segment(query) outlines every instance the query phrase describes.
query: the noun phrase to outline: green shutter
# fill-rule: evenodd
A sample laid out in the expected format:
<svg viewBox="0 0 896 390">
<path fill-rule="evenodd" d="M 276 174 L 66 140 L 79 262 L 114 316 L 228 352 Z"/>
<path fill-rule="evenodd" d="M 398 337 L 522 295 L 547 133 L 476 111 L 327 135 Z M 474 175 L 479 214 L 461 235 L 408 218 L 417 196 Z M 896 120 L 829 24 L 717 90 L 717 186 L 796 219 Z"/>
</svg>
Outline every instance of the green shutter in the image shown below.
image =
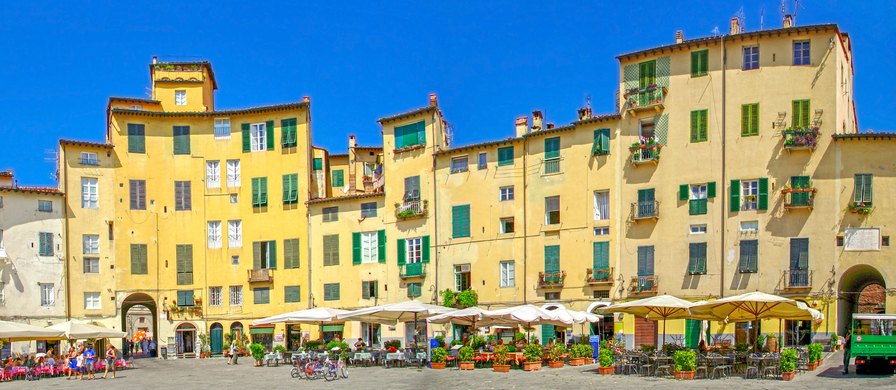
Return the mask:
<svg viewBox="0 0 896 390">
<path fill-rule="evenodd" d="M 397 239 L 397 265 L 406 265 L 406 246 L 405 239 Z"/>
<path fill-rule="evenodd" d="M 242 123 L 241 127 L 242 129 L 242 142 L 243 152 L 251 152 L 251 140 L 250 123 Z"/>
<path fill-rule="evenodd" d="M 332 177 L 333 183 L 333 187 L 340 187 L 344 186 L 344 171 L 342 170 L 334 170 L 333 173 Z"/>
<path fill-rule="evenodd" d="M 709 182 L 707 185 L 707 198 L 715 198 L 716 196 L 716 182 Z"/>
<path fill-rule="evenodd" d="M 131 274 L 140 274 L 139 245 L 137 244 L 131 244 L 130 247 L 131 251 L 130 256 L 131 254 Z"/>
<path fill-rule="evenodd" d="M 277 267 L 277 260 L 276 241 L 268 241 L 268 251 L 270 260 L 269 267 L 269 268 L 274 269 L 278 268 Z"/>
<path fill-rule="evenodd" d="M 731 180 L 730 205 L 730 212 L 738 212 L 740 209 L 740 195 L 741 187 L 740 180 Z"/>
<path fill-rule="evenodd" d="M 742 123 L 741 124 L 741 136 L 746 136 L 750 135 L 750 105 L 744 104 L 746 105 L 742 105 L 741 116 Z"/>
<path fill-rule="evenodd" d="M 804 129 L 809 127 L 810 107 L 810 100 L 803 100 L 801 106 L 801 125 Z"/>
<path fill-rule="evenodd" d="M 258 200 L 259 198 L 259 179 L 257 178 L 253 178 L 251 179 L 252 187 L 252 206 L 258 206 L 259 202 Z"/>
<path fill-rule="evenodd" d="M 679 200 L 685 201 L 689 199 L 689 185 L 685 184 L 681 184 L 679 190 Z"/>
<path fill-rule="evenodd" d="M 701 110 L 699 116 L 700 114 L 700 121 L 699 126 L 700 132 L 699 131 L 700 141 L 707 141 L 708 137 L 707 135 L 708 129 L 708 110 Z"/>
<path fill-rule="evenodd" d="M 291 240 L 283 240 L 284 264 L 284 269 L 289 269 L 294 268 L 292 265 L 293 248 L 292 250 Z"/>
<path fill-rule="evenodd" d="M 592 156 L 596 156 L 600 154 L 600 135 L 598 130 L 595 130 L 593 142 L 591 150 L 591 154 Z"/>
<path fill-rule="evenodd" d="M 422 262 L 426 263 L 430 261 L 430 237 L 431 236 L 427 235 L 422 237 L 421 242 Z"/>
<path fill-rule="evenodd" d="M 751 104 L 750 117 L 750 130 L 749 128 L 750 135 L 758 135 L 759 129 L 759 103 Z"/>
<path fill-rule="evenodd" d="M 600 133 L 600 154 L 606 155 L 610 154 L 610 142 L 609 138 L 610 130 L 609 128 L 603 128 L 599 129 Z"/>
<path fill-rule="evenodd" d="M 513 146 L 503 147 L 498 149 L 498 166 L 511 165 L 513 164 Z"/>
<path fill-rule="evenodd" d="M 469 237 L 470 235 L 470 205 L 452 206 L 452 238 Z"/>
<path fill-rule="evenodd" d="M 282 176 L 282 187 L 283 193 L 282 200 L 285 205 L 289 202 L 290 184 L 290 175 L 287 174 Z"/>
<path fill-rule="evenodd" d="M 260 206 L 267 206 L 268 199 L 267 178 L 263 177 L 259 179 L 259 200 Z"/>
<path fill-rule="evenodd" d="M 702 329 L 702 321 L 698 320 L 686 319 L 686 324 L 685 347 L 689 349 L 697 349 L 699 345 L 700 333 Z"/>
<path fill-rule="evenodd" d="M 544 143 L 545 151 L 545 159 L 557 158 L 561 155 L 559 154 L 560 144 L 560 137 L 549 138 L 545 139 Z"/>
<path fill-rule="evenodd" d="M 267 141 L 266 139 L 267 146 L 267 150 L 273 150 L 274 148 L 274 143 L 275 139 L 274 134 L 274 121 L 272 120 L 266 122 L 266 133 Z"/>
<path fill-rule="evenodd" d="M 559 253 L 560 249 L 558 245 L 552 246 L 544 246 L 544 264 L 545 262 L 544 271 L 546 273 L 557 273 L 560 271 L 559 262 Z"/>
<path fill-rule="evenodd" d="M 699 122 L 698 111 L 691 111 L 690 120 L 690 142 L 698 142 L 698 126 Z"/>
<path fill-rule="evenodd" d="M 416 124 L 417 130 L 417 144 L 421 145 L 425 145 L 426 141 L 425 126 L 425 121 L 421 121 Z"/>
<path fill-rule="evenodd" d="M 353 264 L 361 264 L 362 261 L 361 256 L 361 232 L 353 232 L 352 234 L 353 260 Z"/>
<path fill-rule="evenodd" d="M 541 336 L 542 340 L 541 341 L 542 345 L 547 345 L 549 341 L 549 340 L 554 338 L 554 326 L 552 325 L 542 325 L 542 332 Z"/>
<path fill-rule="evenodd" d="M 261 242 L 253 242 L 253 269 L 261 269 L 262 267 L 261 254 Z"/>
<path fill-rule="evenodd" d="M 768 178 L 760 178 L 758 186 L 758 210 L 768 210 Z"/>
<path fill-rule="evenodd" d="M 691 68 L 690 66 L 691 77 L 695 77 L 699 75 L 699 61 L 700 63 L 699 56 L 699 52 L 694 51 L 696 52 L 691 52 Z"/>
<path fill-rule="evenodd" d="M 597 275 L 599 270 L 608 270 L 609 266 L 609 242 L 594 242 L 593 245 L 593 275 Z"/>
<path fill-rule="evenodd" d="M 377 235 L 378 241 L 378 262 L 382 263 L 386 262 L 386 239 L 385 230 L 379 230 Z"/>
<path fill-rule="evenodd" d="M 854 202 L 859 203 L 863 203 L 871 206 L 873 198 L 872 184 L 873 174 L 856 174 L 854 177 Z"/>
<path fill-rule="evenodd" d="M 322 170 L 323 169 L 322 166 L 323 166 L 322 162 L 322 158 L 314 158 L 313 161 L 313 170 L 318 171 Z"/>
</svg>

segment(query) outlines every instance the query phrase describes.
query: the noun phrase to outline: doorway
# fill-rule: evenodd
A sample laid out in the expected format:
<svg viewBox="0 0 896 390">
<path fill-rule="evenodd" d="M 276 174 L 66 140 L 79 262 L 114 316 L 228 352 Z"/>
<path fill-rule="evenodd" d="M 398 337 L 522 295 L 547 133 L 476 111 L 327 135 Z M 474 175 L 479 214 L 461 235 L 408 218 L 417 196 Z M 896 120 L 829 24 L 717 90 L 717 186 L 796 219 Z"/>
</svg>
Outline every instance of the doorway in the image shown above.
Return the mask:
<svg viewBox="0 0 896 390">
<path fill-rule="evenodd" d="M 852 322 L 852 314 L 866 311 L 872 313 L 879 308 L 884 308 L 886 303 L 886 294 L 876 294 L 875 292 L 881 290 L 886 291 L 887 285 L 881 273 L 875 268 L 869 265 L 863 264 L 851 267 L 842 274 L 839 283 L 839 291 L 837 305 L 837 333 L 845 335 Z"/>
<path fill-rule="evenodd" d="M 223 327 L 220 323 L 216 323 L 211 326 L 210 330 L 210 334 L 211 354 L 219 354 L 223 352 Z"/>
<path fill-rule="evenodd" d="M 138 357 L 144 357 L 155 356 L 155 351 L 145 351 L 141 351 L 142 343 L 135 342 L 135 338 L 140 330 L 143 330 L 143 340 L 147 340 L 147 346 L 149 346 L 149 341 L 158 340 L 158 314 L 155 300 L 145 293 L 134 293 L 125 298 L 122 302 L 121 307 L 121 327 L 126 333 L 127 348 L 123 351 L 126 355 Z M 161 346 L 157 341 L 157 348 Z M 138 354 L 134 352 L 140 351 L 142 352 Z"/>
<path fill-rule="evenodd" d="M 658 326 L 657 321 L 648 320 L 640 317 L 635 317 L 635 349 L 643 345 L 657 346 L 658 330 Z"/>
<path fill-rule="evenodd" d="M 195 354 L 196 329 L 194 325 L 187 323 L 181 323 L 176 329 L 176 337 L 177 351 L 178 355 Z"/>
</svg>

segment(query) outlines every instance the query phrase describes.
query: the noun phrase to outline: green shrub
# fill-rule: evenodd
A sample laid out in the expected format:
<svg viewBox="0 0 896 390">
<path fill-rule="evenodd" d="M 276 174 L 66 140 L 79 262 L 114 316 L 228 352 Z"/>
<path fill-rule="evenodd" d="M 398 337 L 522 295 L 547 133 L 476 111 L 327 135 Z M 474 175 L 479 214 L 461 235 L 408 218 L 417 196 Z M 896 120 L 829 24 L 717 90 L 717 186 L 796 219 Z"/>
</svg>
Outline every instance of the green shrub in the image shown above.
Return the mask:
<svg viewBox="0 0 896 390">
<path fill-rule="evenodd" d="M 445 348 L 443 347 L 438 347 L 434 349 L 433 349 L 431 353 L 431 361 L 437 363 L 444 363 L 446 360 L 447 356 L 447 352 Z"/>
<path fill-rule="evenodd" d="M 613 365 L 614 361 L 614 355 L 612 351 L 605 348 L 599 350 L 598 360 L 600 367 L 609 367 Z"/>
<path fill-rule="evenodd" d="M 552 361 L 560 361 L 562 358 L 562 356 L 567 354 L 567 347 L 563 344 L 556 344 L 549 352 L 549 359 Z"/>
<path fill-rule="evenodd" d="M 746 343 L 736 343 L 734 347 L 735 350 L 738 351 L 745 351 L 749 349 L 750 348 L 750 344 Z"/>
<path fill-rule="evenodd" d="M 540 362 L 542 359 L 542 350 L 541 346 L 536 343 L 527 344 L 524 348 L 524 356 L 527 362 Z"/>
<path fill-rule="evenodd" d="M 540 344 L 539 340 L 536 335 L 535 337 L 534 335 L 530 337 L 529 343 L 532 344 Z"/>
<path fill-rule="evenodd" d="M 287 351 L 286 347 L 282 345 L 279 345 L 274 347 L 274 352 L 284 353 Z"/>
<path fill-rule="evenodd" d="M 694 371 L 696 367 L 696 351 L 679 350 L 674 353 L 674 360 L 676 368 L 676 371 Z"/>
<path fill-rule="evenodd" d="M 795 363 L 799 353 L 794 349 L 785 349 L 781 354 L 780 367 L 783 372 L 791 372 L 795 371 Z"/>
<path fill-rule="evenodd" d="M 401 340 L 391 340 L 384 343 L 384 347 L 385 349 L 389 349 L 391 347 L 395 347 L 396 351 L 397 350 L 401 348 Z"/>
<path fill-rule="evenodd" d="M 756 341 L 757 340 L 758 349 L 761 351 L 763 348 L 765 344 L 765 337 L 763 334 L 759 334 L 758 333 Z"/>
<path fill-rule="evenodd" d="M 495 335 L 493 334 L 489 334 L 486 339 L 487 342 L 496 341 L 497 339 Z"/>
<path fill-rule="evenodd" d="M 494 364 L 499 365 L 504 365 L 508 359 L 508 347 L 505 345 L 499 345 L 495 347 Z"/>
<path fill-rule="evenodd" d="M 443 306 L 450 307 L 454 307 L 456 302 L 456 296 L 454 292 L 449 289 L 448 289 L 441 291 Z"/>
<path fill-rule="evenodd" d="M 445 336 L 436 336 L 435 339 L 437 340 L 438 344 L 438 346 L 444 349 L 446 346 L 445 340 Z"/>
<path fill-rule="evenodd" d="M 474 349 L 469 346 L 465 346 L 461 348 L 460 349 L 458 353 L 458 359 L 463 362 L 472 362 L 473 360 L 473 350 Z"/>
<path fill-rule="evenodd" d="M 347 343 L 339 341 L 333 340 L 327 344 L 326 349 L 326 350 L 330 351 L 334 348 L 338 347 L 340 351 L 344 351 L 349 349 L 349 347 Z"/>
<path fill-rule="evenodd" d="M 514 345 L 507 345 L 507 348 L 508 352 L 516 352 L 516 349 Z"/>
<path fill-rule="evenodd" d="M 822 354 L 824 346 L 819 343 L 813 343 L 808 346 L 809 353 L 808 358 L 809 356 L 809 362 L 814 363 L 819 362 L 822 358 Z"/>
<path fill-rule="evenodd" d="M 262 344 L 256 343 L 252 343 L 249 347 L 251 355 L 256 361 L 263 361 L 265 354 L 265 348 Z"/>
<path fill-rule="evenodd" d="M 474 350 L 479 350 L 485 347 L 486 343 L 485 339 L 481 336 L 473 336 L 470 347 L 471 346 Z"/>
<path fill-rule="evenodd" d="M 514 341 L 522 341 L 526 339 L 526 337 L 525 333 L 520 332 L 516 332 L 514 336 Z"/>
<path fill-rule="evenodd" d="M 641 345 L 640 348 L 641 352 L 649 354 L 655 352 L 656 348 L 655 346 L 646 344 L 645 345 Z"/>
<path fill-rule="evenodd" d="M 468 289 L 457 294 L 455 303 L 457 308 L 462 309 L 470 307 L 478 306 L 478 294 L 472 289 Z"/>
<path fill-rule="evenodd" d="M 576 344 L 571 348 L 570 355 L 573 358 L 582 358 L 593 359 L 593 347 L 587 344 Z"/>
<path fill-rule="evenodd" d="M 663 352 L 666 356 L 672 356 L 678 351 L 683 349 L 682 347 L 676 344 L 668 343 L 664 344 L 662 348 Z"/>
<path fill-rule="evenodd" d="M 307 340 L 304 345 L 306 351 L 314 351 L 319 349 L 322 344 L 322 340 Z"/>
<path fill-rule="evenodd" d="M 832 347 L 838 345 L 839 341 L 839 336 L 835 333 L 831 333 L 830 338 Z"/>
</svg>

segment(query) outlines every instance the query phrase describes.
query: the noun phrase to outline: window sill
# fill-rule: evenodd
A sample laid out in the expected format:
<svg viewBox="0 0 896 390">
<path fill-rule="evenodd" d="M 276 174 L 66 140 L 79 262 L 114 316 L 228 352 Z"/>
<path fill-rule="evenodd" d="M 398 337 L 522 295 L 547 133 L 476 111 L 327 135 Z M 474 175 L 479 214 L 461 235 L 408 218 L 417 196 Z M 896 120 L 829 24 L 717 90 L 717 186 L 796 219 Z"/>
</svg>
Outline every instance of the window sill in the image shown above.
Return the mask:
<svg viewBox="0 0 896 390">
<path fill-rule="evenodd" d="M 215 136 L 215 140 L 230 140 L 231 138 L 231 136 L 227 135 L 229 136 Z"/>
<path fill-rule="evenodd" d="M 412 150 L 422 149 L 426 147 L 426 144 L 418 144 L 416 145 L 412 145 L 394 149 L 393 153 L 397 154 L 405 152 L 414 151 Z"/>
<path fill-rule="evenodd" d="M 557 224 L 544 225 L 541 230 L 544 231 L 557 231 L 561 230 L 562 225 L 561 223 L 557 223 Z"/>
</svg>

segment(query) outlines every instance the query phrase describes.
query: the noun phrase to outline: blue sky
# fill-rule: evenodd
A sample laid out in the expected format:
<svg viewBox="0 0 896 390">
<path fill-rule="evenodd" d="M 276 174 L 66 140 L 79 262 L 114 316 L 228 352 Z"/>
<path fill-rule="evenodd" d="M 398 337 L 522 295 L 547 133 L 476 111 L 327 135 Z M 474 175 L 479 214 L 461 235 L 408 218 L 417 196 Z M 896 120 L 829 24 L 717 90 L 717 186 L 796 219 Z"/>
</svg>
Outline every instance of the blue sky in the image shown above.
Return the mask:
<svg viewBox="0 0 896 390">
<path fill-rule="evenodd" d="M 9 1 L 0 10 L 0 47 L 4 56 L 0 80 L 0 137 L 3 147 L 0 169 L 14 169 L 20 185 L 54 185 L 48 150 L 56 150 L 60 138 L 103 142 L 106 103 L 109 96 L 147 97 L 149 63 L 154 54 L 165 60 L 211 60 L 220 88 L 216 96 L 216 109 L 227 109 L 299 101 L 305 95 L 312 97 L 313 144 L 340 152 L 346 149 L 348 134 L 355 134 L 362 145 L 380 145 L 380 128 L 375 119 L 426 105 L 429 93 L 437 93 L 444 114 L 455 130 L 454 146 L 512 136 L 514 119 L 540 108 L 550 123 L 568 124 L 589 95 L 596 114 L 614 111 L 613 97 L 618 83 L 618 54 L 674 42 L 674 31 L 682 29 L 687 39 L 711 35 L 715 27 L 727 32 L 730 18 L 743 6 L 747 31 L 758 30 L 763 6 L 765 29 L 781 27 L 780 1 L 560 2 L 496 1 L 481 2 L 349 2 L 327 1 L 242 2 L 87 1 L 77 2 Z M 896 106 L 887 77 L 874 75 L 875 68 L 888 70 L 896 64 L 896 1 L 802 0 L 796 24 L 837 23 L 854 41 L 856 102 L 861 129 L 893 130 L 892 114 Z"/>
</svg>

